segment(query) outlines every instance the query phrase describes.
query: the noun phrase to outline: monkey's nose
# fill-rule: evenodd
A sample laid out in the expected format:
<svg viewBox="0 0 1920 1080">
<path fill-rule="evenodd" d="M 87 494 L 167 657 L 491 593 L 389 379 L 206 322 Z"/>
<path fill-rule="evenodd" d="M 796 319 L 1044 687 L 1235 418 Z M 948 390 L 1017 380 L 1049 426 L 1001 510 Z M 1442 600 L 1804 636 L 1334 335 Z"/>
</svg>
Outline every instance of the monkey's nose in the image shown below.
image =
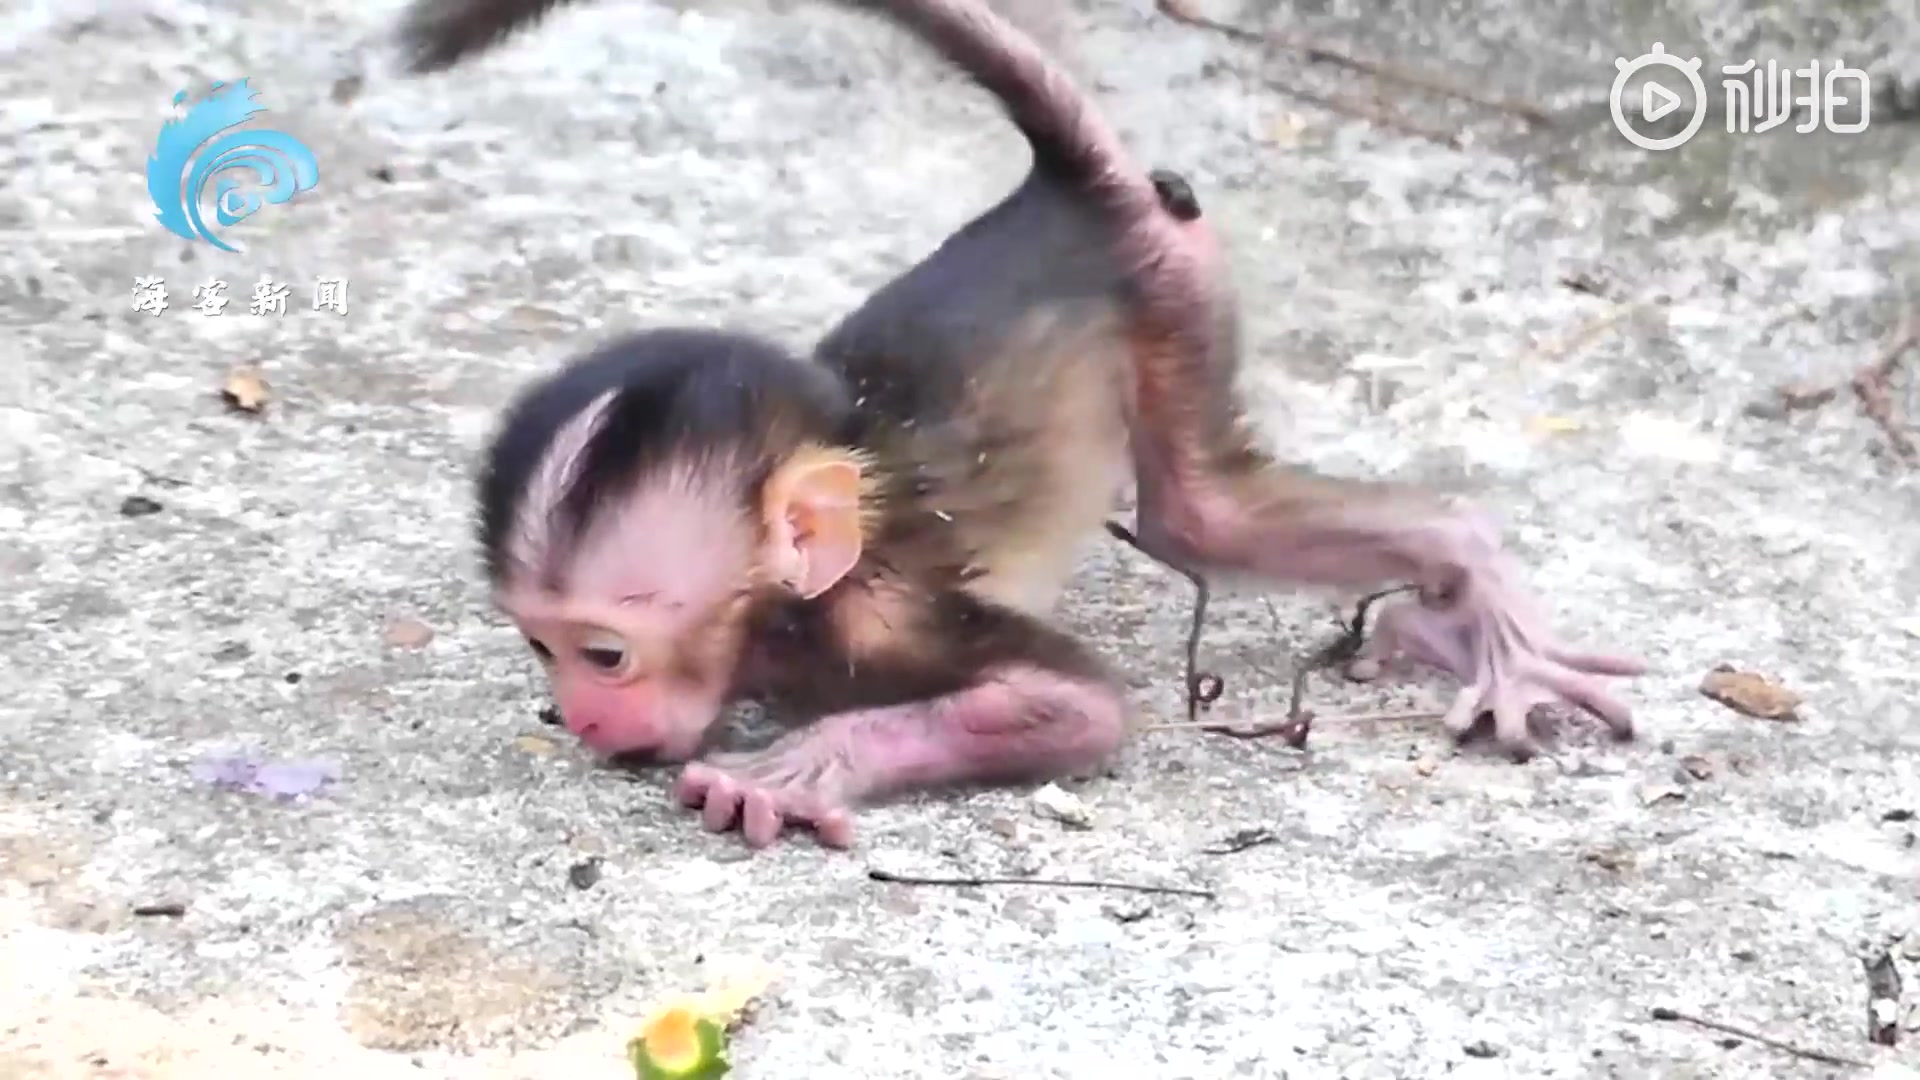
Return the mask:
<svg viewBox="0 0 1920 1080">
<path fill-rule="evenodd" d="M 653 757 L 658 749 L 653 738 L 648 733 L 638 732 L 630 725 L 602 723 L 598 718 L 587 717 L 578 719 L 569 718 L 567 727 L 591 751 L 607 759 L 630 757 L 644 759 Z"/>
</svg>

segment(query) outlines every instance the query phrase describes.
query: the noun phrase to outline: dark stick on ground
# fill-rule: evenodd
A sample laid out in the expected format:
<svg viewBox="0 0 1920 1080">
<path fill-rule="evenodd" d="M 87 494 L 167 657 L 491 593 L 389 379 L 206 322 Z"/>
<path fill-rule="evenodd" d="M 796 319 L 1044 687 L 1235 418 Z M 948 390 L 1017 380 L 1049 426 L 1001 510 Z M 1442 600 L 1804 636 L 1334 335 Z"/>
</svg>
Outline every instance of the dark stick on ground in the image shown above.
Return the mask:
<svg viewBox="0 0 1920 1080">
<path fill-rule="evenodd" d="M 1882 949 L 1875 955 L 1862 958 L 1868 993 L 1868 1039 L 1875 1044 L 1889 1047 L 1897 1045 L 1900 1032 L 1899 1009 L 1902 999 L 1902 980 L 1898 967 L 1889 950 Z"/>
<path fill-rule="evenodd" d="M 1278 723 L 1262 724 L 1244 728 L 1213 726 L 1201 728 L 1206 732 L 1244 740 L 1279 736 L 1295 749 L 1303 749 L 1311 731 L 1313 714 L 1303 706 L 1307 682 L 1313 673 L 1346 664 L 1357 657 L 1366 640 L 1366 619 L 1373 604 L 1388 596 L 1410 590 L 1413 586 L 1402 585 L 1372 593 L 1359 599 L 1353 619 L 1339 622 L 1340 631 L 1296 666 L 1292 681 L 1289 711 L 1286 719 Z"/>
<path fill-rule="evenodd" d="M 1513 116 L 1531 127 L 1549 127 L 1552 118 L 1543 110 L 1531 104 L 1495 97 L 1458 84 L 1379 61 L 1364 59 L 1303 36 L 1275 31 L 1258 31 L 1212 19 L 1195 11 L 1188 0 L 1156 0 L 1156 9 L 1178 23 L 1224 35 L 1233 40 L 1288 49 L 1301 53 L 1311 62 L 1331 64 L 1386 82 L 1396 83 Z M 1385 116 L 1362 114 L 1362 118 L 1386 123 L 1407 130 L 1400 123 Z M 1320 103 L 1336 109 L 1351 109 L 1352 103 L 1328 99 Z M 1412 132 L 1433 136 L 1416 128 Z"/>
<path fill-rule="evenodd" d="M 1000 885 L 1010 885 L 1107 890 L 1150 894 L 1187 896 L 1211 900 L 1216 898 L 1215 891 L 1195 888 L 1085 879 L 1051 879 L 1009 876 L 933 877 L 901 874 L 878 869 L 869 869 L 867 875 L 872 881 L 919 886 L 969 887 Z"/>
<path fill-rule="evenodd" d="M 1760 1044 L 1800 1058 L 1843 1067 L 1866 1068 L 1869 1063 L 1816 1050 L 1807 1049 L 1751 1030 L 1666 1007 L 1656 1007 L 1650 1011 L 1654 1020 L 1668 1022 L 1684 1022 Z"/>
<path fill-rule="evenodd" d="M 1198 671 L 1198 653 L 1211 591 L 1203 575 L 1183 567 L 1162 563 L 1188 581 L 1195 589 L 1195 604 L 1186 643 L 1184 684 L 1186 688 L 1188 721 L 1195 721 L 1200 710 L 1218 700 L 1224 690 L 1224 680 L 1216 674 Z M 1110 535 L 1150 558 L 1155 558 L 1143 548 L 1135 534 L 1124 526 L 1114 522 L 1106 522 L 1106 528 Z"/>
<path fill-rule="evenodd" d="M 1874 360 L 1853 376 L 1851 386 L 1865 415 L 1880 428 L 1894 453 L 1908 463 L 1920 462 L 1920 449 L 1903 429 L 1902 422 L 1896 415 L 1892 400 L 1891 381 L 1901 359 L 1910 351 L 1920 346 L 1920 311 L 1907 316 L 1889 343 Z"/>
<path fill-rule="evenodd" d="M 1208 855 L 1228 855 L 1279 842 L 1281 836 L 1272 830 L 1264 827 L 1254 827 L 1239 830 L 1214 843 L 1202 848 L 1200 853 Z"/>
</svg>

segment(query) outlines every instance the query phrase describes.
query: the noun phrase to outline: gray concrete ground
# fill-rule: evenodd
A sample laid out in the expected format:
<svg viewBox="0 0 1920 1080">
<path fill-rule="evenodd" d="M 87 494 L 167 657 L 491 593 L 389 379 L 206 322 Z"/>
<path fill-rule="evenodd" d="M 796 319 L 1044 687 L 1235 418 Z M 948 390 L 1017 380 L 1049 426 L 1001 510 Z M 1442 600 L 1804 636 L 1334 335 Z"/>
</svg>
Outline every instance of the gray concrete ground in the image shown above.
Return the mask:
<svg viewBox="0 0 1920 1080">
<path fill-rule="evenodd" d="M 0 526 L 6 661 L 0 708 L 0 1077 L 619 1077 L 619 1047 L 648 1002 L 730 962 L 771 964 L 780 978 L 737 1043 L 740 1077 L 1809 1077 L 1865 1074 L 1648 1015 L 1654 1005 L 1688 1010 L 1874 1065 L 1920 1061 L 1920 1031 L 1890 1050 L 1868 1044 L 1861 949 L 1903 935 L 1920 955 L 1920 469 L 1900 463 L 1848 395 L 1783 416 L 1765 406 L 1781 383 L 1837 384 L 1870 359 L 1920 285 L 1920 128 L 1884 110 L 1865 135 L 1704 133 L 1664 155 L 1629 147 L 1605 119 L 1612 60 L 1657 40 L 1720 63 L 1816 55 L 1920 74 L 1920 13 L 1909 5 L 1326 3 L 1212 13 L 1287 25 L 1551 108 L 1552 131 L 1229 44 L 1117 0 L 1085 0 L 1059 21 L 1062 42 L 1147 159 L 1186 171 L 1235 244 L 1249 323 L 1248 391 L 1281 449 L 1331 470 L 1434 481 L 1494 505 L 1570 637 L 1647 654 L 1657 668 L 1632 688 L 1646 738 L 1622 748 L 1588 735 L 1525 767 L 1450 747 L 1433 724 L 1326 725 L 1309 753 L 1164 729 L 1147 733 L 1110 774 L 1076 786 L 1094 827 L 1072 831 L 1033 813 L 1027 791 L 920 799 L 867 812 L 853 854 L 792 842 L 752 859 L 669 804 L 666 773 L 635 778 L 598 768 L 538 719 L 542 690 L 519 642 L 487 609 L 469 545 L 469 471 L 494 409 L 563 353 L 623 325 L 730 319 L 801 344 L 1015 180 L 1024 154 L 988 106 L 887 29 L 814 3 L 619 4 L 570 15 L 469 70 L 433 81 L 395 82 L 377 50 L 391 7 L 174 1 L 65 7 L 46 1 L 0 20 L 0 316 L 8 324 Z M 141 168 L 176 87 L 243 75 L 320 160 L 320 187 L 233 230 L 240 256 L 173 238 L 152 221 Z M 1093 543 L 1064 614 L 1127 671 L 1144 718 L 1174 719 L 1186 586 L 1112 544 Z M 1207 659 L 1227 676 L 1224 719 L 1272 717 L 1289 660 L 1330 627 L 1331 598 L 1238 596 L 1220 605 Z M 1026 887 L 916 888 L 868 882 L 869 865 L 921 874 L 1042 874 L 1207 887 L 1216 900 Z M 329 764 L 337 780 L 289 801 L 215 786 L 193 763 L 230 751 Z M 1797 722 L 1750 719 L 1700 696 L 1701 676 L 1722 661 L 1776 677 L 1806 698 Z M 1468 135 L 1458 151 L 1318 106 L 1274 84 L 1367 98 Z M 1413 707 L 1445 692 L 1423 683 L 1314 689 L 1322 714 Z M 261 363 L 273 396 L 260 416 L 230 412 L 215 394 L 230 367 Z M 173 305 L 158 317 L 130 310 L 135 276 L 162 275 Z M 294 286 L 283 316 L 245 314 L 260 275 Z M 350 279 L 346 314 L 311 310 L 316 275 Z M 218 318 L 193 310 L 193 286 L 220 277 L 237 298 Z M 1254 827 L 1279 840 L 1228 856 L 1203 849 Z M 1893 396 L 1920 411 L 1914 357 Z M 580 889 L 569 870 L 597 856 L 600 880 Z"/>
</svg>

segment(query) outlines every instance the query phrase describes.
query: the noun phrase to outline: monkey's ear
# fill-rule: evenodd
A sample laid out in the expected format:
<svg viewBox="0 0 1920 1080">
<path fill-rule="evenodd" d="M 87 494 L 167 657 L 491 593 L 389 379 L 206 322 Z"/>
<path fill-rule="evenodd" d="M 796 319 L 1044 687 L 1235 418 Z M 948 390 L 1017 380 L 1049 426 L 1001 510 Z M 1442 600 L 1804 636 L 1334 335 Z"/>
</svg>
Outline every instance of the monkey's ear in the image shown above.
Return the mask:
<svg viewBox="0 0 1920 1080">
<path fill-rule="evenodd" d="M 820 595 L 840 580 L 855 566 L 863 550 L 861 467 L 855 459 L 828 451 L 801 451 L 780 468 L 769 481 L 766 514 L 773 549 L 770 553 L 773 569 L 794 592 L 804 599 Z"/>
</svg>

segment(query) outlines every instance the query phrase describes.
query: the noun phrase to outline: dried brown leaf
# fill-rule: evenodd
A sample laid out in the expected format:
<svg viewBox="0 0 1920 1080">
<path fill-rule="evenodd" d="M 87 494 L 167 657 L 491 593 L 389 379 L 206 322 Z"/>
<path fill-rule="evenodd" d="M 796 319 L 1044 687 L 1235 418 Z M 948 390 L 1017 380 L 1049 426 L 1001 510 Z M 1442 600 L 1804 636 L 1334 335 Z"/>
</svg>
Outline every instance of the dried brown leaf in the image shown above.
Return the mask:
<svg viewBox="0 0 1920 1080">
<path fill-rule="evenodd" d="M 265 408 L 270 396 L 269 387 L 259 369 L 252 366 L 240 366 L 228 372 L 221 388 L 221 394 L 229 406 L 238 411 L 257 414 Z"/>
<path fill-rule="evenodd" d="M 1806 382 L 1792 382 L 1775 387 L 1775 392 L 1782 407 L 1790 411 L 1814 408 L 1826 404 L 1838 395 L 1838 387 L 1834 385 L 1822 385 Z"/>
<path fill-rule="evenodd" d="M 1720 665 L 1706 675 L 1700 686 L 1700 692 L 1706 697 L 1745 715 L 1761 719 L 1792 722 L 1801 720 L 1796 708 L 1803 702 L 1801 696 L 1762 674 L 1737 670 L 1728 665 Z"/>
<path fill-rule="evenodd" d="M 383 634 L 383 639 L 387 645 L 398 648 L 414 649 L 423 647 L 433 640 L 434 632 L 432 628 L 419 620 L 408 617 L 397 617 L 388 622 Z"/>
</svg>

